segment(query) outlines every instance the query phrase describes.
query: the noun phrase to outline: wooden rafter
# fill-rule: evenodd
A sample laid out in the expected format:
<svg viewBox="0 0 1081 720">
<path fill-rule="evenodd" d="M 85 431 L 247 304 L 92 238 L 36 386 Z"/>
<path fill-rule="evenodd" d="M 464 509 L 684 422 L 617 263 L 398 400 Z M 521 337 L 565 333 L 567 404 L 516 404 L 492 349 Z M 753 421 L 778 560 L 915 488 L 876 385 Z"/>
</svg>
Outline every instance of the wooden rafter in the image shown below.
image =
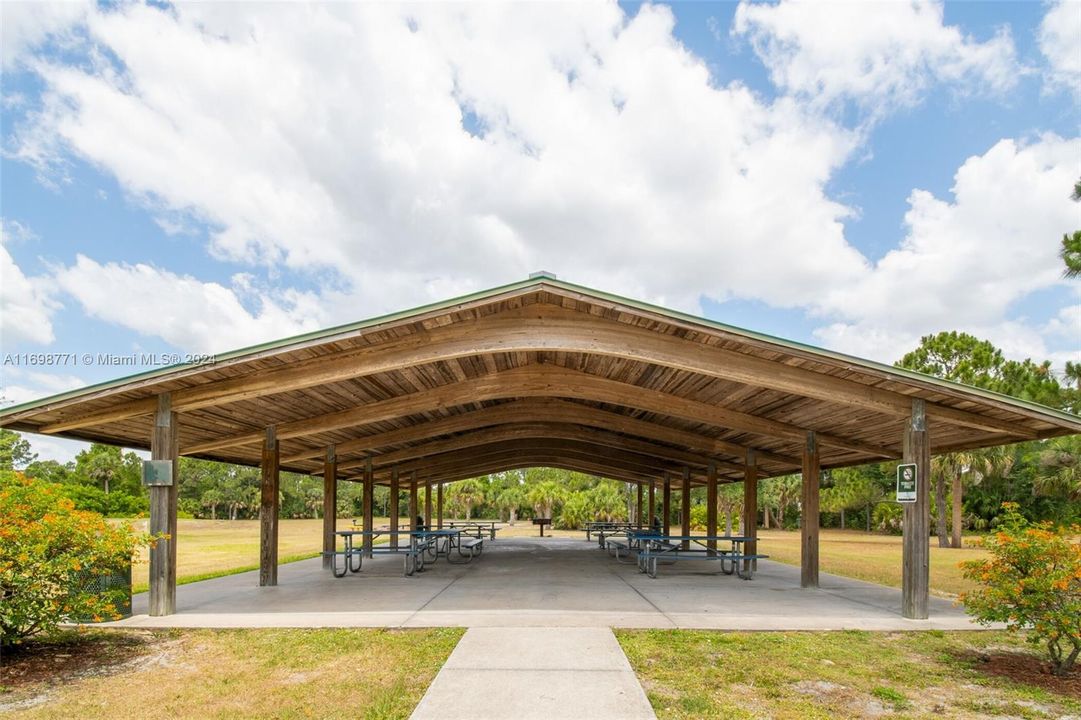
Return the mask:
<svg viewBox="0 0 1081 720">
<path fill-rule="evenodd" d="M 570 423 L 609 430 L 652 441 L 684 446 L 705 456 L 727 455 L 743 460 L 749 447 L 677 429 L 658 423 L 650 422 L 564 400 L 552 398 L 532 398 L 466 412 L 404 428 L 374 434 L 339 443 L 336 447 L 339 457 L 359 453 L 370 453 L 388 446 L 426 441 L 444 435 L 511 423 L 520 423 L 540 420 L 559 423 Z M 799 468 L 799 458 L 758 450 L 757 460 Z M 282 460 L 284 465 L 319 457 L 323 450 L 316 448 L 292 453 Z"/>
<path fill-rule="evenodd" d="M 228 379 L 173 391 L 174 403 L 178 413 L 332 383 L 353 378 L 471 356 L 498 353 L 549 351 L 619 357 L 735 382 L 902 417 L 906 414 L 911 399 L 902 394 L 748 355 L 555 308 L 533 306 L 519 318 L 512 313 L 449 325 L 378 345 L 337 353 L 272 371 Z M 51 423 L 40 428 L 42 433 L 55 433 L 151 413 L 155 407 L 153 397 L 122 403 L 103 411 Z M 935 418 L 964 426 L 1026 438 L 1035 437 L 1033 432 L 1014 423 L 931 403 L 928 412 Z"/>
<path fill-rule="evenodd" d="M 810 429 L 712 405 L 554 365 L 529 365 L 361 406 L 347 410 L 280 424 L 277 429 L 282 440 L 345 428 L 362 423 L 379 422 L 433 409 L 487 400 L 521 397 L 560 397 L 595 401 L 674 416 L 727 429 L 769 437 L 799 440 Z M 823 444 L 864 453 L 873 457 L 890 458 L 898 456 L 897 450 L 819 432 L 818 436 Z M 259 442 L 262 433 L 254 431 L 181 448 L 182 454 L 199 454 L 230 447 L 248 445 Z"/>
<path fill-rule="evenodd" d="M 371 456 L 373 464 L 377 469 L 446 451 L 477 446 L 508 439 L 563 440 L 580 440 L 698 467 L 706 467 L 712 460 L 701 455 L 670 447 L 626 437 L 615 433 L 568 423 L 535 423 L 506 424 L 465 433 L 446 439 L 417 445 L 389 453 Z M 366 459 L 339 463 L 339 467 L 343 472 L 364 466 Z M 717 462 L 718 467 L 734 472 L 743 473 L 743 466 L 730 463 Z"/>
</svg>

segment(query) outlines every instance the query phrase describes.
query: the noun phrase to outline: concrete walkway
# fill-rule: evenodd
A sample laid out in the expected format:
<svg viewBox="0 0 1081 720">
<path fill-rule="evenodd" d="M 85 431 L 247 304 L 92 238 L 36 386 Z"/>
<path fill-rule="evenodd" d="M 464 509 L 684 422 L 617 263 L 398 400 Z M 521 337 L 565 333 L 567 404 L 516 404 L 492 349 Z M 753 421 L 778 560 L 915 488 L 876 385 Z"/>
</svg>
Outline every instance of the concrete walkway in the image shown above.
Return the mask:
<svg viewBox="0 0 1081 720">
<path fill-rule="evenodd" d="M 654 719 L 655 715 L 627 659 L 610 629 L 602 628 L 475 628 L 468 630 L 452 653 L 412 715 L 413 720 L 475 720 L 482 717 L 488 720 L 558 720 L 566 717 L 581 720 L 623 720 Z"/>
<path fill-rule="evenodd" d="M 278 587 L 259 587 L 256 571 L 179 586 L 176 615 L 148 618 L 146 593 L 133 598 L 134 617 L 115 624 L 130 627 L 425 627 L 440 626 L 489 627 L 571 627 L 704 628 L 738 630 L 875 630 L 976 629 L 961 609 L 948 600 L 931 598 L 929 621 L 905 620 L 900 614 L 901 590 L 822 573 L 819 590 L 800 589 L 799 568 L 763 560 L 753 581 L 716 573 L 700 562 L 663 565 L 656 580 L 639 573 L 635 564 L 619 563 L 583 538 L 503 538 L 486 544 L 483 555 L 467 565 L 448 565 L 441 560 L 413 578 L 403 577 L 401 558 L 384 556 L 364 561 L 362 572 L 337 579 L 321 568 L 319 558 L 280 566 Z"/>
</svg>

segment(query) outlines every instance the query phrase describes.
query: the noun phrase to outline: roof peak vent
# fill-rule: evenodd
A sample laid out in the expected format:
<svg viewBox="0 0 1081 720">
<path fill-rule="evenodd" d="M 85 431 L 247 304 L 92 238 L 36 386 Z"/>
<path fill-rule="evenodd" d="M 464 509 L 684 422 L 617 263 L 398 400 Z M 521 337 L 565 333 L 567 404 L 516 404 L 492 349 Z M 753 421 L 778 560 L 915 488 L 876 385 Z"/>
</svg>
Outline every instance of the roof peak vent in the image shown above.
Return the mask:
<svg viewBox="0 0 1081 720">
<path fill-rule="evenodd" d="M 557 278 L 556 274 L 549 271 L 543 270 L 539 270 L 529 274 L 529 279 L 545 279 L 556 280 Z"/>
</svg>

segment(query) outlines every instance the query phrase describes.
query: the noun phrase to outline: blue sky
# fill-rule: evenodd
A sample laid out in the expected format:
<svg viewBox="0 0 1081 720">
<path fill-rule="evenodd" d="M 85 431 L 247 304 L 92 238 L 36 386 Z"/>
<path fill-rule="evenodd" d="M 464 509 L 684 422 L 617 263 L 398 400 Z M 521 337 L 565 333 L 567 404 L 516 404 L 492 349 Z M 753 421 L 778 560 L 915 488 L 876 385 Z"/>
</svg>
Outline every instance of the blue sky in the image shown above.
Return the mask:
<svg viewBox="0 0 1081 720">
<path fill-rule="evenodd" d="M 722 3 L 466 6 L 4 4 L 0 210 L 3 220 L 2 392 L 7 402 L 20 402 L 140 369 L 81 363 L 27 368 L 25 353 L 210 353 L 428 302 L 517 279 L 540 267 L 576 282 L 706 315 L 718 320 L 890 363 L 927 333 L 958 328 L 990 339 L 1012 356 L 1064 361 L 1081 355 L 1079 290 L 1061 279 L 1056 240 L 1081 226 L 1081 211 L 1066 197 L 1081 172 L 1081 3 L 996 2 L 799 5 Z M 70 454 L 70 447 L 38 440 L 42 453 Z"/>
</svg>

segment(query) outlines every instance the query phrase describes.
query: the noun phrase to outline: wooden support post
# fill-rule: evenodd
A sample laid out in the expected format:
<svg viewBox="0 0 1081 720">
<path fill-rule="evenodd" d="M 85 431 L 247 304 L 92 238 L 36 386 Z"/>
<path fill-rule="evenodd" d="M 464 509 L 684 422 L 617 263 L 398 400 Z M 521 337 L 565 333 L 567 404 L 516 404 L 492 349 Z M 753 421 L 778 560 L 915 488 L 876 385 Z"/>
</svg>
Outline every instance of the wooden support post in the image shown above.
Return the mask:
<svg viewBox="0 0 1081 720">
<path fill-rule="evenodd" d="M 649 482 L 648 493 L 648 510 L 647 527 L 653 528 L 654 519 L 656 516 L 656 501 L 655 482 L 652 478 Z"/>
<path fill-rule="evenodd" d="M 663 486 L 663 534 L 666 536 L 670 535 L 671 519 L 671 483 L 669 474 L 665 472 Z"/>
<path fill-rule="evenodd" d="M 333 565 L 333 558 L 332 554 L 336 548 L 336 507 L 337 485 L 337 460 L 335 446 L 330 444 L 326 450 L 324 465 L 324 471 L 323 530 L 323 549 L 322 566 L 330 569 Z"/>
<path fill-rule="evenodd" d="M 644 507 L 644 489 L 643 484 L 639 482 L 636 484 L 637 488 L 636 517 L 635 519 L 637 528 L 641 529 L 643 526 L 642 518 Z"/>
<path fill-rule="evenodd" d="M 718 499 L 717 494 L 718 490 L 717 485 L 717 471 L 716 464 L 711 461 L 707 467 L 707 491 L 706 534 L 710 536 L 717 536 L 717 503 Z M 716 541 L 707 541 L 707 546 L 710 555 L 715 554 L 717 545 Z"/>
<path fill-rule="evenodd" d="M 801 588 L 819 588 L 819 513 L 820 467 L 818 446 L 814 432 L 808 432 L 803 455 L 801 517 Z"/>
<path fill-rule="evenodd" d="M 399 482 L 399 475 L 397 467 L 393 467 L 391 473 L 389 503 L 389 527 L 390 531 L 389 546 L 393 549 L 398 549 L 398 541 L 397 532 L 399 528 L 399 519 L 400 515 L 399 500 L 400 487 Z"/>
<path fill-rule="evenodd" d="M 260 586 L 277 586 L 278 551 L 279 485 L 280 481 L 279 464 L 279 446 L 274 425 L 266 429 L 262 452 L 261 471 L 260 536 L 260 571 L 259 582 Z"/>
<path fill-rule="evenodd" d="M 688 467 L 684 467 L 682 475 L 681 496 L 681 534 L 688 537 L 691 533 L 691 520 L 690 516 L 691 506 L 691 494 L 690 471 Z M 690 540 L 685 540 L 681 542 L 684 550 L 689 549 L 690 545 Z"/>
<path fill-rule="evenodd" d="M 370 533 L 374 528 L 374 479 L 371 456 L 367 456 L 363 478 L 363 529 Z M 373 539 L 370 534 L 364 536 L 362 545 L 365 557 L 372 558 Z"/>
<path fill-rule="evenodd" d="M 412 532 L 418 530 L 417 524 L 418 508 L 418 489 L 416 483 L 416 475 L 414 470 L 411 476 L 409 502 L 409 511 L 410 519 L 409 526 Z"/>
<path fill-rule="evenodd" d="M 925 401 L 921 399 L 913 399 L 911 417 L 905 428 L 903 440 L 903 462 L 917 465 L 917 502 L 903 504 L 902 614 L 906 619 L 927 619 L 929 612 L 929 535 L 930 525 L 929 502 L 930 470 L 930 444 L 928 434 Z"/>
<path fill-rule="evenodd" d="M 443 484 L 441 481 L 437 486 L 437 529 L 443 529 L 444 501 L 444 489 Z"/>
<path fill-rule="evenodd" d="M 168 535 L 167 539 L 159 540 L 150 551 L 149 586 L 149 614 L 154 617 L 175 614 L 176 580 L 177 494 L 179 481 L 178 472 L 178 439 L 177 414 L 172 411 L 171 396 L 167 393 L 158 396 L 151 439 L 151 459 L 172 461 L 172 484 L 168 486 L 153 486 L 149 487 L 150 507 L 149 533 L 156 535 L 160 533 Z"/>
<path fill-rule="evenodd" d="M 425 528 L 430 529 L 432 526 L 432 490 L 430 481 L 425 481 L 425 501 L 424 522 Z M 414 483 L 416 474 L 414 470 Z"/>
<path fill-rule="evenodd" d="M 744 474 L 744 493 L 743 526 L 742 535 L 749 539 L 744 544 L 744 552 L 748 555 L 757 554 L 757 550 L 758 478 L 755 453 L 753 449 L 748 449 L 746 454 Z M 748 560 L 744 562 L 744 571 L 757 570 L 757 560 Z"/>
</svg>

